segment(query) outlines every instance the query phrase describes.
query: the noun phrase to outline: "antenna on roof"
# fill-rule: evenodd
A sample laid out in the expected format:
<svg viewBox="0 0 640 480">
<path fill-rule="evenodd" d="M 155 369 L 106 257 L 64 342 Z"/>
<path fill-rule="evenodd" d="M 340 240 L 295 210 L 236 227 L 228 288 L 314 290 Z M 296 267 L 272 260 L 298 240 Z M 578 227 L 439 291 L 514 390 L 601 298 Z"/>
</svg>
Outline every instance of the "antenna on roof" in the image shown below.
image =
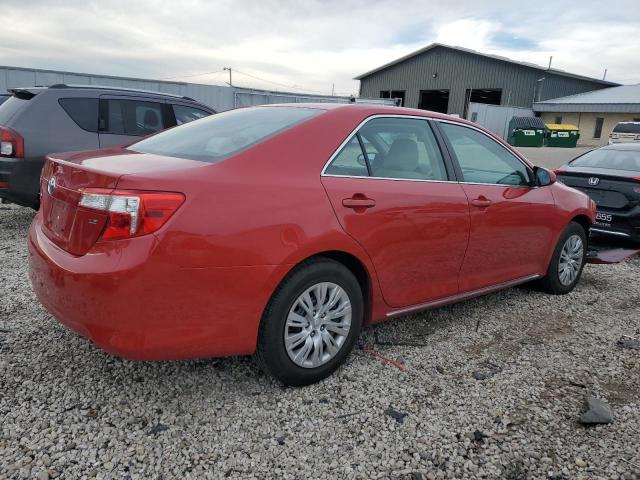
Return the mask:
<svg viewBox="0 0 640 480">
<path fill-rule="evenodd" d="M 607 71 L 609 71 L 605 68 L 603 77 L 603 81 L 606 79 Z"/>
<path fill-rule="evenodd" d="M 553 56 L 550 56 L 549 60 L 548 69 L 549 71 L 551 68 Z"/>
</svg>

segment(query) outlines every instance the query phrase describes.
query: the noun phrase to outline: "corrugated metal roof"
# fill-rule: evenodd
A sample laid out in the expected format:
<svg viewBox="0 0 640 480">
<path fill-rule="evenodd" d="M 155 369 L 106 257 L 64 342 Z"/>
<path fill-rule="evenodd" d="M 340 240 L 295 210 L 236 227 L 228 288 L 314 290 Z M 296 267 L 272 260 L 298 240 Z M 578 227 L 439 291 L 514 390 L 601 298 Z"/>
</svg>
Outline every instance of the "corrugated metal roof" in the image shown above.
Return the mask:
<svg viewBox="0 0 640 480">
<path fill-rule="evenodd" d="M 513 116 L 510 122 L 510 128 L 535 129 L 545 129 L 545 125 L 543 121 L 540 117 L 531 117 Z"/>
<path fill-rule="evenodd" d="M 496 55 L 487 54 L 463 47 L 451 46 L 439 43 L 433 43 L 416 51 L 355 77 L 354 80 L 360 80 L 366 77 L 418 55 L 438 47 L 462 52 L 491 59 L 526 67 L 562 76 L 591 81 L 605 85 L 614 86 L 620 85 L 617 83 L 570 73 L 562 70 L 551 68 L 551 69 L 532 63 L 513 60 L 509 58 Z"/>
<path fill-rule="evenodd" d="M 543 112 L 561 112 L 621 112 L 636 113 L 640 112 L 640 84 L 626 85 L 609 88 L 552 99 L 534 103 L 533 110 Z"/>
</svg>

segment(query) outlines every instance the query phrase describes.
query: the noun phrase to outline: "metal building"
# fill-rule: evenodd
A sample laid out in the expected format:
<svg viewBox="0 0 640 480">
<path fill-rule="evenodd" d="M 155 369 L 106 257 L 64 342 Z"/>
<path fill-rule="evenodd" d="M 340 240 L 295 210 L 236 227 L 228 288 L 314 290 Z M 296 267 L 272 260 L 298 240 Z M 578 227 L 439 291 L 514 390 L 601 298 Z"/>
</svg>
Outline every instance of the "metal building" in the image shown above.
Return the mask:
<svg viewBox="0 0 640 480">
<path fill-rule="evenodd" d="M 0 66 L 0 93 L 5 93 L 9 88 L 40 86 L 48 86 L 56 84 L 81 85 L 93 85 L 130 88 L 168 93 L 189 97 L 211 107 L 217 111 L 222 111 L 245 106 L 279 103 L 326 102 L 346 103 L 350 101 L 350 97 L 313 95 L 294 93 L 200 84 L 161 80 L 156 80 L 70 72 L 5 66 Z"/>
<path fill-rule="evenodd" d="M 469 102 L 530 108 L 534 102 L 619 85 L 615 83 L 542 67 L 534 64 L 516 61 L 503 57 L 485 54 L 468 49 L 433 43 L 419 50 L 356 77 L 360 82 L 360 95 L 368 97 L 402 98 L 405 106 L 459 115 L 466 118 Z"/>
<path fill-rule="evenodd" d="M 613 128 L 620 122 L 640 122 L 640 84 L 621 86 L 580 94 L 538 102 L 533 105 L 533 110 L 541 116 L 546 123 L 568 123 L 578 126 L 580 133 L 580 145 L 602 145 L 607 144 L 613 132 Z"/>
</svg>

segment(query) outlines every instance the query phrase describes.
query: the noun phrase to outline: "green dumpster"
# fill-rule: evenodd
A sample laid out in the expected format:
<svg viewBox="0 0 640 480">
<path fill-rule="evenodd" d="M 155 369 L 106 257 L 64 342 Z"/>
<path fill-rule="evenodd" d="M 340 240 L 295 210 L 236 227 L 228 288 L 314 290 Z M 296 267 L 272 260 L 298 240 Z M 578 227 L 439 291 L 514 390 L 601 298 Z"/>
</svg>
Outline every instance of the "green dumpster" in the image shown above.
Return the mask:
<svg viewBox="0 0 640 480">
<path fill-rule="evenodd" d="M 547 130 L 547 135 L 545 139 L 545 145 L 551 147 L 575 148 L 580 135 L 578 126 L 570 124 L 546 124 Z"/>
<path fill-rule="evenodd" d="M 545 125 L 541 118 L 537 117 L 523 117 L 513 116 L 509 124 L 508 135 L 507 140 L 510 145 L 521 147 L 542 147 L 544 143 Z"/>
</svg>

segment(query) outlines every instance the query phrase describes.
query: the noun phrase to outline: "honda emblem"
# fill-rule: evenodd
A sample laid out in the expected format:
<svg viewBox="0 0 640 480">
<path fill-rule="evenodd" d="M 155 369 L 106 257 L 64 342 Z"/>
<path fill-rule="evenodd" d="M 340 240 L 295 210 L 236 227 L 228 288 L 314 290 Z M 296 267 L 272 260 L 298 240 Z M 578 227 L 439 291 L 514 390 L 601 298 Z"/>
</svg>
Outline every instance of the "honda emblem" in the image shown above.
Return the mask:
<svg viewBox="0 0 640 480">
<path fill-rule="evenodd" d="M 591 177 L 588 179 L 588 183 L 590 186 L 594 186 L 598 185 L 598 184 L 600 180 L 598 177 Z"/>
<path fill-rule="evenodd" d="M 47 185 L 47 192 L 50 194 L 48 195 L 52 195 L 56 187 L 56 181 L 54 177 L 51 177 L 48 182 Z"/>
</svg>

